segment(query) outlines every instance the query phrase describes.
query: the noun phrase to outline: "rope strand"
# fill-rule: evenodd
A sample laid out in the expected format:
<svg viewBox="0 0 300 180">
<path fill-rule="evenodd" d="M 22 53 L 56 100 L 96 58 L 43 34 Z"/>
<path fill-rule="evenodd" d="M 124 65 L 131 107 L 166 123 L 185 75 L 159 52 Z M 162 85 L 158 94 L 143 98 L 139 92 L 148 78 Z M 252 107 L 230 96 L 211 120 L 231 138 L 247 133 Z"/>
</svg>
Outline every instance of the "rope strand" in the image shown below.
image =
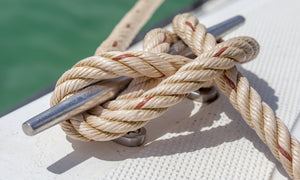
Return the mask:
<svg viewBox="0 0 300 180">
<path fill-rule="evenodd" d="M 52 106 L 71 96 L 79 90 L 101 80 L 122 76 L 129 76 L 135 78 L 126 89 L 117 98 L 61 123 L 62 129 L 72 138 L 84 141 L 105 141 L 114 139 L 143 126 L 149 121 L 162 115 L 167 109 L 183 100 L 187 94 L 202 87 L 208 87 L 214 80 L 220 89 L 228 98 L 234 107 L 242 116 L 249 126 L 255 130 L 257 134 L 268 147 L 273 154 L 281 163 L 291 178 L 300 179 L 300 144 L 289 132 L 287 128 L 281 120 L 275 116 L 274 111 L 264 102 L 256 91 L 250 86 L 248 81 L 235 67 L 238 63 L 242 64 L 252 60 L 258 55 L 260 45 L 251 37 L 239 37 L 230 39 L 217 44 L 215 38 L 206 32 L 206 28 L 193 16 L 189 14 L 177 15 L 173 21 L 173 32 L 161 29 L 156 29 L 149 32 L 144 39 L 144 51 L 137 51 L 119 52 L 126 49 L 137 32 L 162 1 L 156 1 L 152 6 L 150 1 L 142 0 L 123 18 L 109 37 L 97 50 L 94 56 L 81 60 L 76 64 L 59 79 L 51 99 Z M 197 57 L 193 60 L 185 57 L 167 54 L 171 45 L 181 38 Z M 134 22 L 141 21 L 140 25 L 135 23 L 133 33 L 127 29 L 133 26 L 124 24 L 135 18 Z M 134 15 L 140 9 L 144 11 L 145 17 Z M 116 41 L 116 37 L 121 39 Z"/>
</svg>

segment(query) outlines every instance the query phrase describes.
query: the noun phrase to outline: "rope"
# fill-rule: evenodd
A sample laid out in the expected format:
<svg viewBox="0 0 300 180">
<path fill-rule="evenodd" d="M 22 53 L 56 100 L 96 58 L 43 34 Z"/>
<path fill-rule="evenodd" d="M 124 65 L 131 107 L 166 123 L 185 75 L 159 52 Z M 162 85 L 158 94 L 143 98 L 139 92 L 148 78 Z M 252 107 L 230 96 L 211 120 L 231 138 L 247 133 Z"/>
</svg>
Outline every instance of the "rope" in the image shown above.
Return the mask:
<svg viewBox="0 0 300 180">
<path fill-rule="evenodd" d="M 139 0 L 136 4 L 122 19 L 117 25 L 106 40 L 98 47 L 95 53 L 96 56 L 102 52 L 113 51 L 122 51 L 126 50 L 138 32 L 151 17 L 155 10 L 162 4 L 164 0 Z"/>
<path fill-rule="evenodd" d="M 132 51 L 120 52 L 125 50 L 134 36 L 130 35 L 126 37 L 122 30 L 128 33 L 127 26 L 123 28 L 124 22 L 137 15 L 132 15 L 140 5 L 144 6 L 148 3 L 147 9 L 146 18 L 134 27 L 134 34 L 150 16 L 160 3 L 151 4 L 158 1 L 139 1 L 139 2 L 125 17 L 109 37 L 97 50 L 95 55 L 80 61 L 63 75 L 58 81 L 51 99 L 51 106 L 56 104 L 71 96 L 79 90 L 101 80 L 122 76 L 129 76 L 135 78 L 130 84 L 117 98 L 61 123 L 62 129 L 72 138 L 84 141 L 105 141 L 114 139 L 143 126 L 152 119 L 159 117 L 170 107 L 180 102 L 189 93 L 202 87 L 208 87 L 214 80 L 220 89 L 229 99 L 232 104 L 241 114 L 243 118 L 248 124 L 268 146 L 273 154 L 281 163 L 291 178 L 300 179 L 300 144 L 290 133 L 282 121 L 274 115 L 274 111 L 262 100 L 256 91 L 250 86 L 248 80 L 234 67 L 239 63 L 245 63 L 255 58 L 259 51 L 259 44 L 251 37 L 238 37 L 216 44 L 215 38 L 210 34 L 206 34 L 206 28 L 193 16 L 189 14 L 177 15 L 173 21 L 173 33 L 163 29 L 156 29 L 149 32 L 144 39 L 144 51 Z M 179 39 L 183 40 L 197 57 L 193 60 L 185 57 L 167 54 L 171 45 Z M 116 40 L 119 36 L 120 40 Z"/>
<path fill-rule="evenodd" d="M 217 84 L 219 88 L 229 99 L 231 103 L 237 111 L 241 114 L 243 118 L 250 127 L 254 129 L 257 134 L 264 143 L 268 146 L 272 153 L 281 163 L 286 171 L 292 179 L 300 179 L 300 144 L 294 136 L 290 134 L 288 129 L 285 125 L 280 119 L 275 116 L 274 112 L 266 103 L 262 101 L 260 96 L 249 84 L 247 78 L 242 75 L 236 68 L 232 68 L 219 75 L 215 79 Z"/>
</svg>

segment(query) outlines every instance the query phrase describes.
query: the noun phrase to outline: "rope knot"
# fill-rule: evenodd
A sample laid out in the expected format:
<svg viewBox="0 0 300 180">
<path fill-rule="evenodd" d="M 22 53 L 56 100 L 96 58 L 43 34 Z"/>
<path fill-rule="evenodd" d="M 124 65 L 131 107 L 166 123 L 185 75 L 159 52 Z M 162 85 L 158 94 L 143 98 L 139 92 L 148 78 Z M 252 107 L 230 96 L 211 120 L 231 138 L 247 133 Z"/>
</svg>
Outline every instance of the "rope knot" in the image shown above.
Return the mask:
<svg viewBox="0 0 300 180">
<path fill-rule="evenodd" d="M 51 100 L 51 105 L 54 105 L 71 96 L 72 94 L 85 87 L 100 80 L 122 76 L 129 76 L 135 78 L 131 83 L 128 88 L 121 93 L 115 100 L 110 101 L 87 112 L 77 116 L 61 124 L 64 131 L 73 138 L 88 141 L 92 139 L 97 141 L 110 140 L 119 137 L 129 131 L 135 130 L 145 125 L 148 121 L 161 115 L 170 107 L 180 102 L 189 93 L 202 87 L 211 86 L 215 77 L 226 70 L 231 69 L 238 63 L 244 63 L 253 59 L 257 56 L 259 48 L 258 44 L 253 38 L 245 37 L 234 38 L 217 44 L 215 38 L 210 34 L 206 33 L 206 28 L 198 22 L 197 18 L 189 14 L 182 14 L 176 16 L 173 21 L 173 27 L 174 33 L 163 29 L 155 29 L 149 32 L 145 37 L 143 46 L 145 51 L 129 51 L 125 52 L 115 51 L 104 51 L 95 56 L 84 59 L 75 64 L 71 69 L 64 73 L 58 81 Z M 171 46 L 181 39 L 190 49 L 197 58 L 191 59 L 183 56 L 168 54 Z"/>
<path fill-rule="evenodd" d="M 289 133 L 288 129 L 280 119 L 275 116 L 274 112 L 266 103 L 262 102 L 261 97 L 249 84 L 248 80 L 237 70 L 236 65 L 252 61 L 258 54 L 260 45 L 251 37 L 237 37 L 218 43 L 212 35 L 206 32 L 206 28 L 193 16 L 189 14 L 177 15 L 173 21 L 173 32 L 162 29 L 156 29 L 149 32 L 144 39 L 144 51 L 135 51 L 119 52 L 126 49 L 136 32 L 147 19 L 159 3 L 155 1 L 139 1 L 138 5 L 129 12 L 114 30 L 107 40 L 103 42 L 94 55 L 78 62 L 69 70 L 64 73 L 58 81 L 51 99 L 51 107 L 71 96 L 79 90 L 101 80 L 123 76 L 129 76 L 134 78 L 127 88 L 117 98 L 74 117 L 60 124 L 62 128 L 70 138 L 86 141 L 105 141 L 117 138 L 130 131 L 138 129 L 146 124 L 149 120 L 159 117 L 170 107 L 178 103 L 185 98 L 187 94 L 200 88 L 210 86 L 215 82 L 219 88 L 229 99 L 231 103 L 240 113 L 249 126 L 253 128 L 261 139 L 266 143 L 276 158 L 282 163 L 284 168 L 292 178 L 299 179 L 300 155 L 300 143 Z M 182 47 L 188 46 L 192 53 L 187 57 L 169 54 L 172 44 L 183 40 Z M 136 19 L 130 25 L 126 20 Z M 135 15 L 143 11 L 145 16 Z M 120 40 L 116 41 L 117 36 Z"/>
</svg>

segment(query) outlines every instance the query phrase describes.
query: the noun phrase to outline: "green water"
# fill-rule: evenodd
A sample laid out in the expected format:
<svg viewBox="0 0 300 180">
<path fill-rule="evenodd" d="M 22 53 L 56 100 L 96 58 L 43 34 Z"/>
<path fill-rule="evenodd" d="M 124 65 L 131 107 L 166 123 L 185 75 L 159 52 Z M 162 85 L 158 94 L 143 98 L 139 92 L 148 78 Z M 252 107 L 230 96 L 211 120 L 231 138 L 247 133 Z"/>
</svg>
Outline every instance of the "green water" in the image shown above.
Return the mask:
<svg viewBox="0 0 300 180">
<path fill-rule="evenodd" d="M 133 0 L 55 0 L 48 1 L 42 0 L 2 0 L 0 3 L 0 53 L 1 57 L 0 62 L 0 114 L 4 112 L 45 88 L 56 81 L 63 72 L 71 67 L 76 62 L 81 59 L 92 55 L 97 47 L 109 34 L 113 28 L 127 11 L 137 2 Z M 160 7 L 146 27 L 150 27 L 156 23 L 183 8 L 196 0 L 166 0 L 166 2 Z"/>
</svg>

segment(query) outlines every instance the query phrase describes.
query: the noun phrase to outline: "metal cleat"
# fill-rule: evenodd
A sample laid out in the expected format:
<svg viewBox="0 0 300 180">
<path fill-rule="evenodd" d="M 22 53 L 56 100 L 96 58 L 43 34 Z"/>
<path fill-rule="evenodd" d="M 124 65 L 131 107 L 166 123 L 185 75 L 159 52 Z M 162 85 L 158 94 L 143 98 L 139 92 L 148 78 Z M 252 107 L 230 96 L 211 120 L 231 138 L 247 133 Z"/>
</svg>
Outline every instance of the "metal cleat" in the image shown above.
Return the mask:
<svg viewBox="0 0 300 180">
<path fill-rule="evenodd" d="M 128 86 L 132 79 L 128 77 L 121 77 L 102 81 L 101 81 L 78 92 L 71 97 L 52 107 L 38 115 L 23 123 L 22 127 L 25 134 L 31 136 L 35 135 L 61 122 L 69 119 L 74 116 L 94 107 L 97 105 L 102 104 L 114 98 Z M 223 35 L 235 29 L 245 21 L 244 17 L 240 16 L 236 16 L 207 29 L 207 32 L 210 33 L 216 37 L 216 39 L 220 39 Z M 129 132 L 125 135 L 114 140 L 113 141 L 125 146 L 131 147 L 143 145 L 146 135 L 146 128 L 141 128 L 137 130 Z M 217 93 L 214 87 L 209 88 L 203 88 L 189 94 L 189 98 L 201 102 L 210 102 L 216 99 Z M 170 48 L 170 54 L 178 54 L 193 58 L 195 56 L 187 46 L 181 41 L 179 41 Z"/>
<path fill-rule="evenodd" d="M 135 131 L 131 131 L 124 135 L 118 138 L 113 140 L 115 142 L 124 146 L 130 147 L 134 147 L 140 146 L 143 144 L 144 144 L 146 137 L 146 129 L 143 127 Z"/>
<path fill-rule="evenodd" d="M 204 88 L 200 88 L 199 90 L 192 92 L 187 96 L 188 98 L 197 102 L 206 103 L 210 103 L 214 101 L 218 98 L 218 93 L 215 87 L 216 86 L 211 86 L 213 87 Z"/>
</svg>

